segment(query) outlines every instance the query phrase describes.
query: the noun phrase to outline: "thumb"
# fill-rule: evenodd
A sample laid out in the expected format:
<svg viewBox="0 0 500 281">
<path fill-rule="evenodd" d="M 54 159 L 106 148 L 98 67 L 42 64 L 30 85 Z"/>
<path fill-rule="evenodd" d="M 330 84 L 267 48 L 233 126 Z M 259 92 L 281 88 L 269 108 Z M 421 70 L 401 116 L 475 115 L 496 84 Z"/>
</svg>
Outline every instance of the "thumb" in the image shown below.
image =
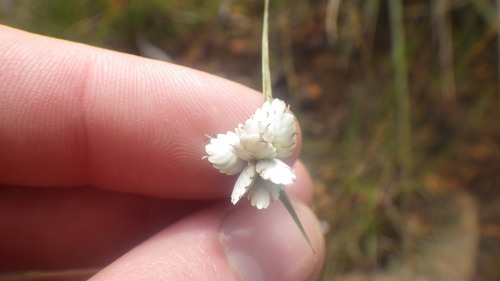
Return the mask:
<svg viewBox="0 0 500 281">
<path fill-rule="evenodd" d="M 159 233 L 135 248 L 96 275 L 90 280 L 253 280 L 288 280 L 292 281 L 313 280 L 319 275 L 324 257 L 324 242 L 317 219 L 307 206 L 295 201 L 294 206 L 311 240 L 315 253 L 311 250 L 287 211 L 281 203 L 277 202 L 264 210 L 257 210 L 246 204 L 242 204 L 236 207 L 223 204 L 203 210 L 188 217 Z"/>
</svg>

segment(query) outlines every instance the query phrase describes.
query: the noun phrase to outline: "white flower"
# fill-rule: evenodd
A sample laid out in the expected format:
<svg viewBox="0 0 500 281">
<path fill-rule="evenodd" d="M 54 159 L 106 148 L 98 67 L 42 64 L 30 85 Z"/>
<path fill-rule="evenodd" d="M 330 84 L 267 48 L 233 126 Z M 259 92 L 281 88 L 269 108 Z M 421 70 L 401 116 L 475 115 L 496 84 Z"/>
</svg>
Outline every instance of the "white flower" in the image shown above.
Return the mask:
<svg viewBox="0 0 500 281">
<path fill-rule="evenodd" d="M 292 168 L 280 160 L 291 155 L 296 147 L 297 133 L 294 116 L 290 113 L 286 104 L 278 99 L 266 102 L 243 124 L 239 124 L 234 132 L 230 131 L 225 134 L 218 134 L 216 138 L 212 138 L 206 148 L 209 162 L 221 172 L 229 175 L 240 174 L 234 186 L 231 198 L 231 203 L 236 204 L 245 194 L 249 199 L 251 204 L 259 209 L 267 208 L 272 201 L 278 199 L 280 190 L 286 185 L 291 184 L 296 178 Z"/>
</svg>

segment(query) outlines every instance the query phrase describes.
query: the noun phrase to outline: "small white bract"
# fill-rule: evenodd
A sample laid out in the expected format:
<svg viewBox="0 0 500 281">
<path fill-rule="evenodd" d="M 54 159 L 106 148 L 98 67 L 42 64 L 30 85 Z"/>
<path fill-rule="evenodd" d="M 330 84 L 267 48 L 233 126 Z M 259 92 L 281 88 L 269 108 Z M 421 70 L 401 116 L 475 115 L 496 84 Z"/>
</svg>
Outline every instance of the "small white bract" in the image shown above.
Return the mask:
<svg viewBox="0 0 500 281">
<path fill-rule="evenodd" d="M 294 181 L 296 177 L 291 167 L 280 160 L 291 155 L 296 147 L 297 133 L 295 118 L 289 111 L 287 105 L 279 99 L 265 102 L 244 124 L 239 124 L 234 132 L 230 131 L 225 134 L 218 134 L 216 138 L 212 138 L 206 148 L 209 162 L 222 173 L 229 175 L 240 174 L 234 186 L 231 198 L 231 203 L 235 204 L 246 194 L 252 205 L 260 209 L 267 208 L 273 200 L 278 199 L 280 190 Z"/>
</svg>

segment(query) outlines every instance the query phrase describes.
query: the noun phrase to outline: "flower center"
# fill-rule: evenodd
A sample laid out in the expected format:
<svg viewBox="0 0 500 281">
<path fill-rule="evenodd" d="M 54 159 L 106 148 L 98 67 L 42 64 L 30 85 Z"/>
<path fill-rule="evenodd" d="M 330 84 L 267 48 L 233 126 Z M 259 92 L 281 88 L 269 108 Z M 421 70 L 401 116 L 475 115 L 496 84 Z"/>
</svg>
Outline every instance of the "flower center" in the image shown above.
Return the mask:
<svg viewBox="0 0 500 281">
<path fill-rule="evenodd" d="M 246 161 L 264 159 L 270 159 L 276 157 L 276 148 L 270 143 L 266 141 L 262 135 L 256 134 L 246 135 L 248 134 L 241 134 L 240 137 L 240 142 L 234 146 L 234 152 L 237 156 Z"/>
</svg>

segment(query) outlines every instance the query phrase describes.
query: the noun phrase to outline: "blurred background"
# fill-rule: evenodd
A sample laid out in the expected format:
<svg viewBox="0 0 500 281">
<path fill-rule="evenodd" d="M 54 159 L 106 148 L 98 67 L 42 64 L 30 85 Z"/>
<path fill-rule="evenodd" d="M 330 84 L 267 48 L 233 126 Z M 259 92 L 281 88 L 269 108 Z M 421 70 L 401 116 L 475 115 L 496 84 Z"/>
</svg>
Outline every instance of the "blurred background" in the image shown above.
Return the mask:
<svg viewBox="0 0 500 281">
<path fill-rule="evenodd" d="M 271 69 L 275 96 L 288 101 L 301 123 L 304 139 L 302 158 L 313 176 L 316 189 L 314 209 L 324 224 L 328 253 L 321 280 L 500 280 L 500 0 L 495 0 L 271 0 L 270 37 Z M 241 83 L 257 90 L 261 89 L 260 53 L 263 1 L 247 0 L 198 1 L 194 0 L 106 0 L 78 1 L 56 0 L 0 0 L 0 23 L 33 32 L 167 61 L 206 71 Z"/>
</svg>

